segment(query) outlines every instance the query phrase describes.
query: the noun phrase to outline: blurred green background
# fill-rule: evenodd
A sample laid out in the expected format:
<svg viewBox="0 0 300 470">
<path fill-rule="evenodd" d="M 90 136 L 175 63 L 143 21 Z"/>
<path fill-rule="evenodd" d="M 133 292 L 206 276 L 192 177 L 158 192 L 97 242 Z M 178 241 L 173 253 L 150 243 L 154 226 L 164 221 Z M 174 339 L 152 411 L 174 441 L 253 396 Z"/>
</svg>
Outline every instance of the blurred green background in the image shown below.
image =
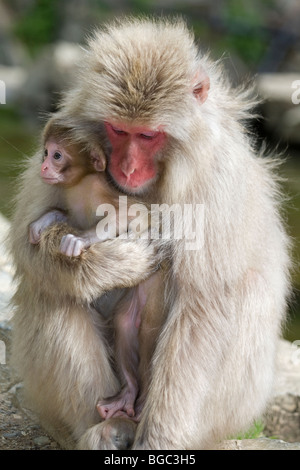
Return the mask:
<svg viewBox="0 0 300 470">
<path fill-rule="evenodd" d="M 11 201 L 15 188 L 15 179 L 20 171 L 22 161 L 35 150 L 46 112 L 54 110 L 60 94 L 70 83 L 74 70 L 74 64 L 80 60 L 80 49 L 77 44 L 84 44 L 87 36 L 94 27 L 106 21 L 125 14 L 182 15 L 193 28 L 200 48 L 211 51 L 211 57 L 222 60 L 234 85 L 254 77 L 258 91 L 264 100 L 259 110 L 262 117 L 252 123 L 260 139 L 267 141 L 268 147 L 282 151 L 287 159 L 282 167 L 282 174 L 286 179 L 283 185 L 288 196 L 285 206 L 289 231 L 294 240 L 295 271 L 293 275 L 294 296 L 291 302 L 289 319 L 285 331 L 285 337 L 292 341 L 300 338 L 300 277 L 298 267 L 300 251 L 299 239 L 300 233 L 300 106 L 297 102 L 300 95 L 300 0 L 217 0 L 213 2 L 206 0 L 159 0 L 155 1 L 145 0 L 118 1 L 114 0 L 0 0 L 0 205 L 0 211 L 9 218 L 11 213 Z M 292 101 L 292 92 L 296 97 L 296 102 Z"/>
</svg>

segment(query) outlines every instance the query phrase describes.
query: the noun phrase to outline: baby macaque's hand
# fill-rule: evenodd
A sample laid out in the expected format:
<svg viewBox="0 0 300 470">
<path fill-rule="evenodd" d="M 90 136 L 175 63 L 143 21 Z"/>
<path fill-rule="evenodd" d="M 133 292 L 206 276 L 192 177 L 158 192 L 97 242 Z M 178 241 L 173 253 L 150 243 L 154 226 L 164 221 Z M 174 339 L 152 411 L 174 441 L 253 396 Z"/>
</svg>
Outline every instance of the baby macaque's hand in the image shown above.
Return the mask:
<svg viewBox="0 0 300 470">
<path fill-rule="evenodd" d="M 37 244 L 39 243 L 41 234 L 45 227 L 41 226 L 40 219 L 34 222 L 29 225 L 29 242 L 32 244 Z"/>
<path fill-rule="evenodd" d="M 52 224 L 56 222 L 61 222 L 66 220 L 66 215 L 62 212 L 58 210 L 54 210 L 48 212 L 35 221 L 29 225 L 29 242 L 32 244 L 38 244 L 40 240 L 41 235 L 44 230 Z"/>
<path fill-rule="evenodd" d="M 91 243 L 89 239 L 78 236 L 72 234 L 68 234 L 64 236 L 63 236 L 61 241 L 60 248 L 61 253 L 67 256 L 72 257 L 76 257 L 80 256 L 83 251 L 91 245 Z"/>
</svg>

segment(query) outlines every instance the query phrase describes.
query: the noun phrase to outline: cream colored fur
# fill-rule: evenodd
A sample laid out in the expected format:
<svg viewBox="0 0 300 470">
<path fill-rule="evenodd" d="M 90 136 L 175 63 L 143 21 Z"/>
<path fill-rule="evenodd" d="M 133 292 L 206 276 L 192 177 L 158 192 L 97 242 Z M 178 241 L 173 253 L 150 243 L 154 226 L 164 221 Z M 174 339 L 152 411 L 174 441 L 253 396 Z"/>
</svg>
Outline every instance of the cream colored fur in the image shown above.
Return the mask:
<svg viewBox="0 0 300 470">
<path fill-rule="evenodd" d="M 116 392 L 119 386 L 109 364 L 109 351 L 102 337 L 101 319 L 88 305 L 100 293 L 115 287 L 132 286 L 147 277 L 162 256 L 168 256 L 171 261 L 165 280 L 164 308 L 166 315 L 149 369 L 150 385 L 141 420 L 137 428 L 133 448 L 167 449 L 198 449 L 211 447 L 219 440 L 241 431 L 263 412 L 272 390 L 277 345 L 284 319 L 289 288 L 289 242 L 279 215 L 280 198 L 270 160 L 257 151 L 244 126 L 254 102 L 245 91 L 232 89 L 219 66 L 199 53 L 192 34 L 180 20 L 175 22 L 129 19 L 96 32 L 90 41 L 77 83 L 65 96 L 56 117 L 71 129 L 75 129 L 78 140 L 96 142 L 102 131 L 101 121 L 112 119 L 163 128 L 170 138 L 161 156 L 162 175 L 152 192 L 139 196 L 142 201 L 174 204 L 205 204 L 204 245 L 200 251 L 185 251 L 185 240 L 166 241 L 163 251 L 156 254 L 156 246 L 145 241 L 129 241 L 115 240 L 95 245 L 80 259 L 67 260 L 58 254 L 59 240 L 67 228 L 51 228 L 44 234 L 39 247 L 28 245 L 27 226 L 47 209 L 60 206 L 59 190 L 42 184 L 38 177 L 38 155 L 31 159 L 22 181 L 11 231 L 12 252 L 17 266 L 18 289 L 15 297 L 14 358 L 33 404 L 41 414 L 44 424 L 55 431 L 60 440 L 84 448 L 117 448 L 116 439 L 108 429 L 111 423 L 97 424 L 99 417 L 94 413 L 97 399 Z M 210 79 L 210 89 L 205 103 L 199 103 L 192 92 L 197 76 Z M 128 428 L 128 442 L 132 440 L 132 428 Z M 124 440 L 125 429 L 116 428 Z"/>
</svg>

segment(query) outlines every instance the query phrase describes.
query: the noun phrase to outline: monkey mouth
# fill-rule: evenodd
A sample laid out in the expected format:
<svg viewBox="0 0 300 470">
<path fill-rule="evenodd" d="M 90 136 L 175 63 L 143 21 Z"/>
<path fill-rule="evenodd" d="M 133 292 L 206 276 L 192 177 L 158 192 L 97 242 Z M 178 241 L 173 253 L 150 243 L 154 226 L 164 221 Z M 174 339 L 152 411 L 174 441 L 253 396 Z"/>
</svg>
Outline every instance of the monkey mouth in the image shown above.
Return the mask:
<svg viewBox="0 0 300 470">
<path fill-rule="evenodd" d="M 42 178 L 43 181 L 48 184 L 55 184 L 59 183 L 59 179 L 57 178 Z"/>
<path fill-rule="evenodd" d="M 147 193 L 147 192 L 157 178 L 151 178 L 147 181 L 143 182 L 142 184 L 138 184 L 138 182 L 132 183 L 130 179 L 131 178 L 124 178 L 123 180 L 119 181 L 119 179 L 114 177 L 114 176 L 108 169 L 107 171 L 107 175 L 109 183 L 111 184 L 118 190 L 124 194 L 129 195 L 141 195 Z"/>
<path fill-rule="evenodd" d="M 124 194 L 132 194 L 132 188 L 131 188 L 125 184 L 120 183 L 117 181 L 116 180 L 109 171 L 107 171 L 107 175 L 109 183 L 116 189 Z"/>
</svg>

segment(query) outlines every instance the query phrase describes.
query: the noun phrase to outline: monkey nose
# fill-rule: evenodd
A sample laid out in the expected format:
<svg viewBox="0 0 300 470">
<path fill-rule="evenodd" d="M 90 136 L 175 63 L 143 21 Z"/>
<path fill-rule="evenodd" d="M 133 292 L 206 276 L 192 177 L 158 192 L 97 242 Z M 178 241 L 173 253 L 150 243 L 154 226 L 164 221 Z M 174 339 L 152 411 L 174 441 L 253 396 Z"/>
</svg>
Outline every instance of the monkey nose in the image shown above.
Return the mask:
<svg viewBox="0 0 300 470">
<path fill-rule="evenodd" d="M 121 168 L 122 172 L 127 178 L 133 174 L 135 172 L 136 168 L 134 166 L 128 165 L 123 165 Z"/>
</svg>

